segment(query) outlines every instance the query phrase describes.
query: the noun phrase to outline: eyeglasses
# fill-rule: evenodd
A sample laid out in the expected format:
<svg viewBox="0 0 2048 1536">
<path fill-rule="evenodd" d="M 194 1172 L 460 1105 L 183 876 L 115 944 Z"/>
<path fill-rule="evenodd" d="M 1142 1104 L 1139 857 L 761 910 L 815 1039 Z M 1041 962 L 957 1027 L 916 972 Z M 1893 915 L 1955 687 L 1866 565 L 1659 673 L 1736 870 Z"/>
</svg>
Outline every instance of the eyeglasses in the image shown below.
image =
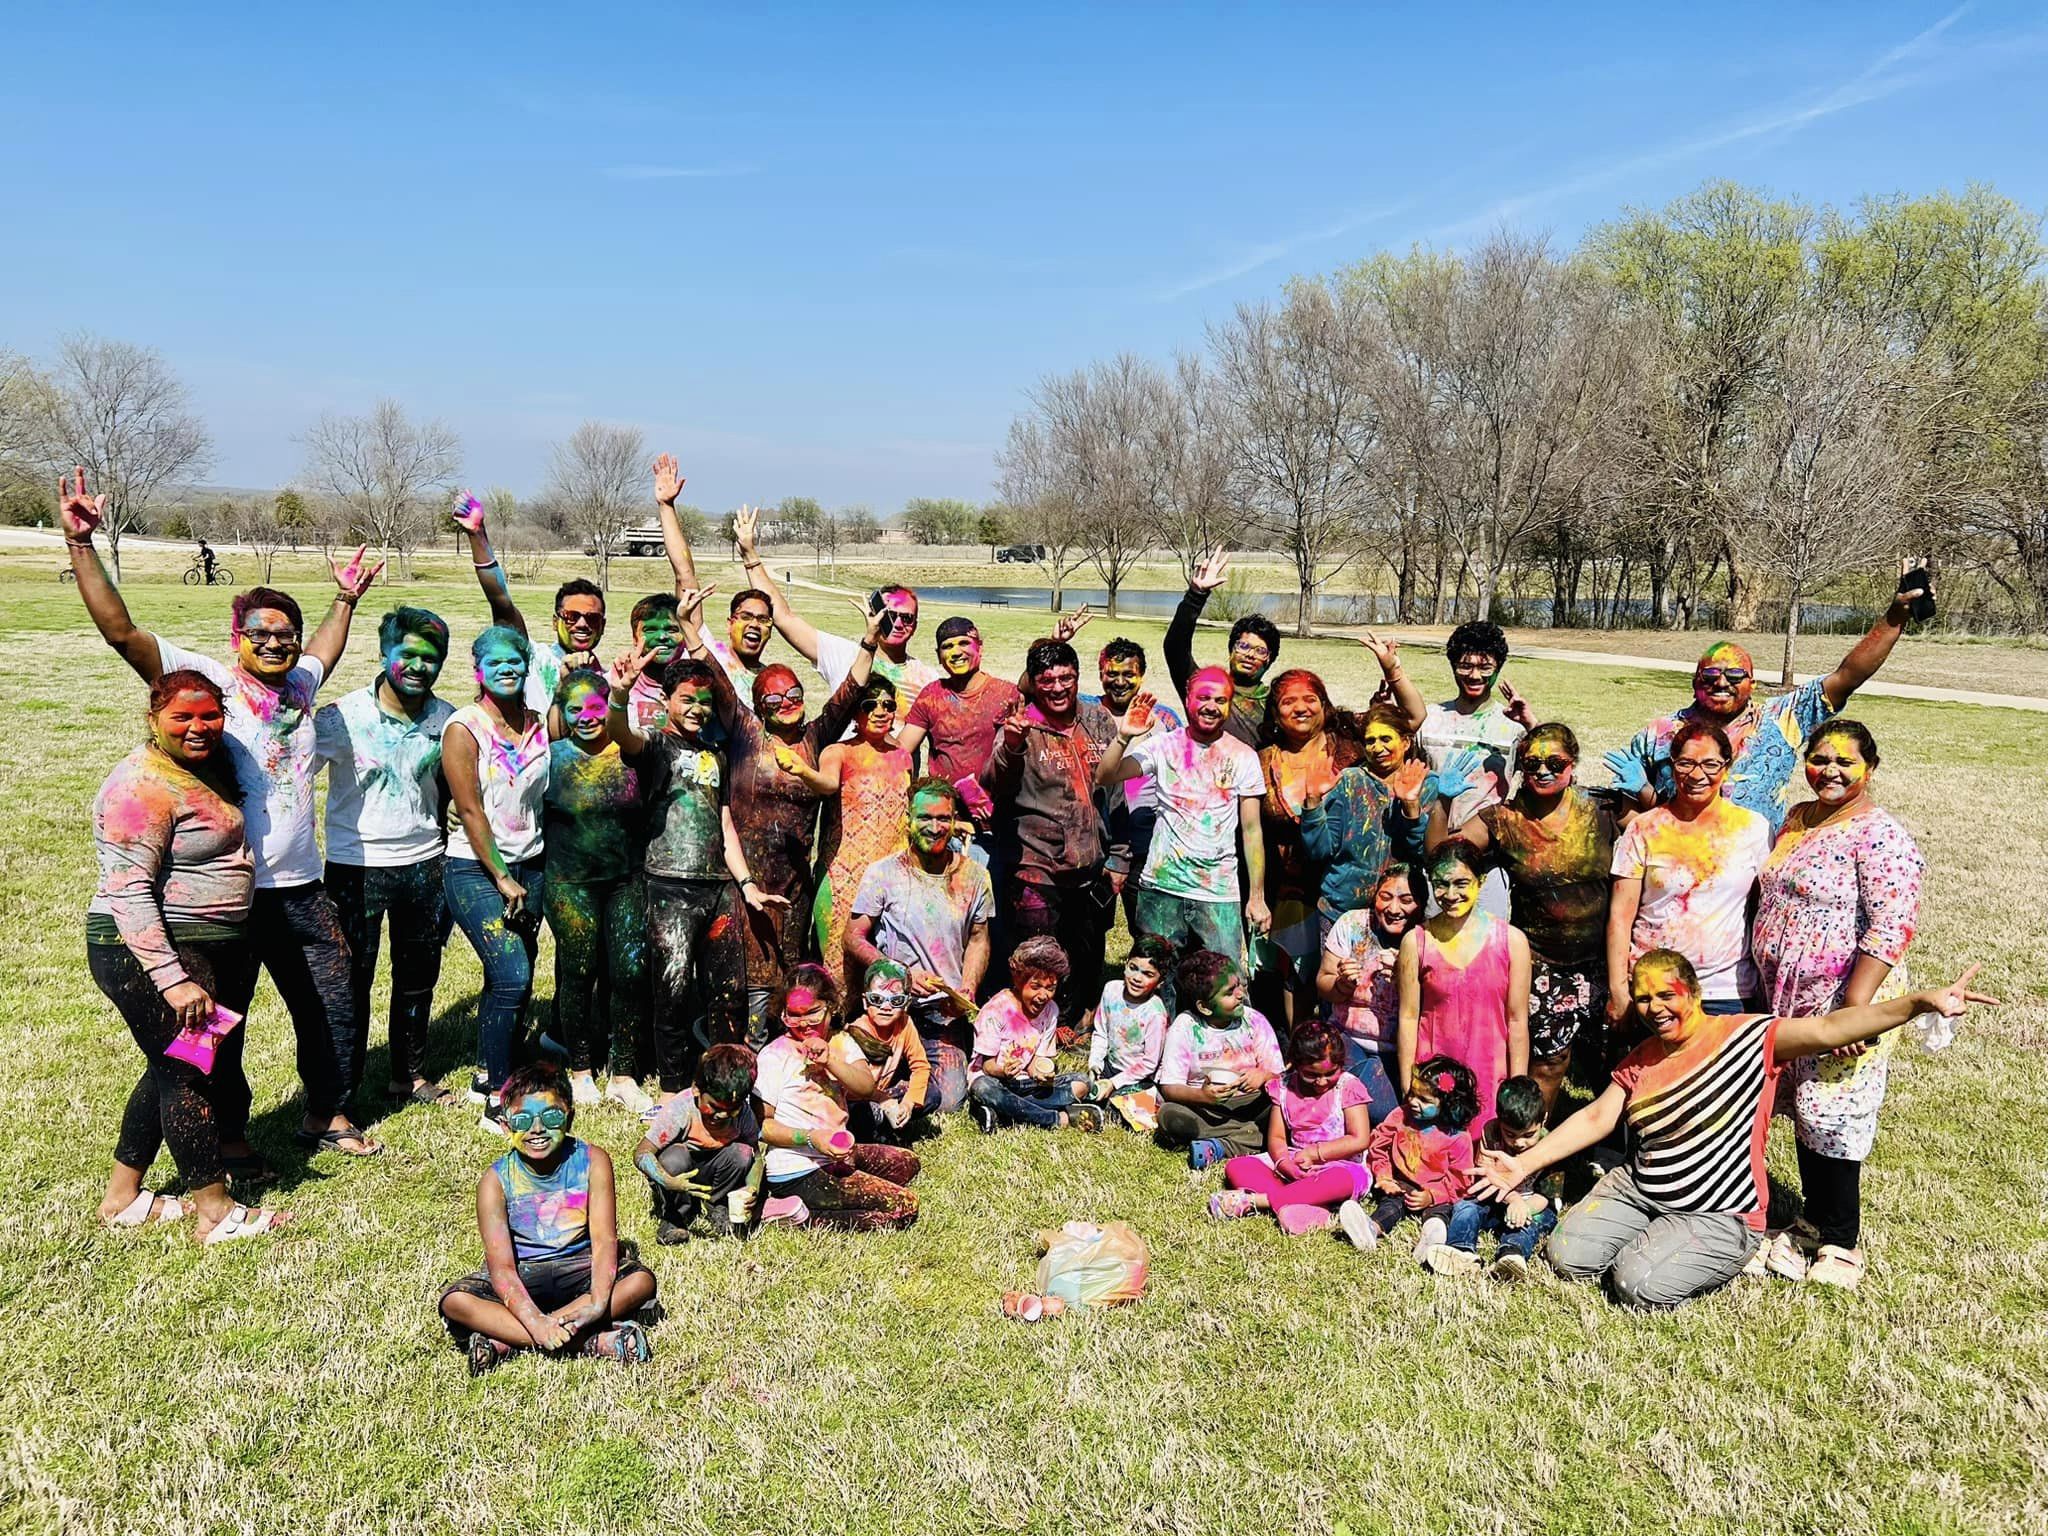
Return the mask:
<svg viewBox="0 0 2048 1536">
<path fill-rule="evenodd" d="M 899 992 L 877 992 L 871 991 L 863 994 L 863 1001 L 866 1005 L 874 1007 L 897 1008 L 905 1007 L 907 1001 L 906 994 Z"/>
<path fill-rule="evenodd" d="M 1561 756 L 1550 756 L 1541 758 L 1529 757 L 1521 759 L 1521 767 L 1524 774 L 1545 771 L 1554 774 L 1561 773 L 1574 766 L 1573 759 Z"/>
<path fill-rule="evenodd" d="M 298 631 L 289 629 L 279 630 L 244 628 L 241 632 L 243 638 L 259 647 L 267 643 L 285 646 L 296 644 L 299 639 Z"/>
<path fill-rule="evenodd" d="M 1672 763 L 1673 773 L 1688 777 L 1710 777 L 1723 771 L 1729 765 L 1721 760 L 1679 760 Z"/>
<path fill-rule="evenodd" d="M 551 1107 L 537 1112 L 520 1111 L 509 1114 L 505 1121 L 512 1130 L 520 1132 L 532 1131 L 537 1125 L 548 1130 L 560 1130 L 568 1123 L 569 1113 L 561 1108 Z"/>
<path fill-rule="evenodd" d="M 1739 685 L 1749 680 L 1752 674 L 1745 669 L 1735 668 L 1705 668 L 1696 673 L 1696 680 L 1701 683 L 1710 684 L 1725 683 L 1731 685 Z"/>
<path fill-rule="evenodd" d="M 765 693 L 761 696 L 763 705 L 771 709 L 780 707 L 786 703 L 802 703 L 805 696 L 803 686 L 798 683 L 785 690 Z"/>
</svg>

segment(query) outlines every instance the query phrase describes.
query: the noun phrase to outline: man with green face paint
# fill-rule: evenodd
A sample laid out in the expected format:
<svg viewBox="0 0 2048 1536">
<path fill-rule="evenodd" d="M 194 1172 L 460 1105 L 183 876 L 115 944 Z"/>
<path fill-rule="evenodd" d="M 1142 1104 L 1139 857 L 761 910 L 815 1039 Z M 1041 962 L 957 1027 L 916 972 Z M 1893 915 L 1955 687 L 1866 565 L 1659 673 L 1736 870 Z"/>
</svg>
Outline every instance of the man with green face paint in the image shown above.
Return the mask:
<svg viewBox="0 0 2048 1536">
<path fill-rule="evenodd" d="M 641 598 L 632 609 L 630 620 L 633 643 L 651 657 L 650 669 L 636 682 L 630 703 L 636 729 L 643 734 L 655 734 L 667 724 L 667 703 L 658 681 L 659 672 L 681 653 L 683 637 L 674 594 L 654 594 Z"/>
<path fill-rule="evenodd" d="M 1694 703 L 1648 725 L 1625 750 L 1604 755 L 1616 788 L 1645 808 L 1670 801 L 1675 789 L 1670 744 L 1681 726 L 1697 721 L 1716 726 L 1728 736 L 1734 755 L 1721 790 L 1726 799 L 1766 817 L 1775 836 L 1789 811 L 1805 741 L 1820 724 L 1846 707 L 1849 698 L 1882 667 L 1903 633 L 1915 600 L 1932 595 L 1927 585 L 1915 585 L 1897 593 L 1871 630 L 1845 655 L 1832 672 L 1769 699 L 1754 696 L 1756 666 L 1746 649 L 1731 641 L 1719 641 L 1700 656 L 1693 677 Z"/>
<path fill-rule="evenodd" d="M 385 614 L 379 627 L 380 673 L 373 682 L 320 709 L 315 718 L 315 764 L 328 770 L 325 883 L 337 906 L 348 943 L 356 1029 L 355 1076 L 359 1080 L 370 1027 L 372 989 L 384 923 L 389 918 L 392 951 L 388 1095 L 427 1104 L 448 1102 L 450 1093 L 425 1075 L 425 1045 L 443 949 L 451 922 L 443 888 L 442 732 L 456 710 L 433 692 L 450 647 L 448 625 L 429 610 L 402 605 Z"/>
</svg>

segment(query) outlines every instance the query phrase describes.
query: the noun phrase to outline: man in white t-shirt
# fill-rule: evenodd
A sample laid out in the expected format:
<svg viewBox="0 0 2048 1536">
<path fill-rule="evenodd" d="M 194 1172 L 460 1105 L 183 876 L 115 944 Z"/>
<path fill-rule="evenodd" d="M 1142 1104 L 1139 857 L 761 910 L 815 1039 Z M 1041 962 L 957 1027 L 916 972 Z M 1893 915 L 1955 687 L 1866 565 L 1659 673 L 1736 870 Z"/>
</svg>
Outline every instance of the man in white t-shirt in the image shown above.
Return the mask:
<svg viewBox="0 0 2048 1536">
<path fill-rule="evenodd" d="M 359 1064 L 347 945 L 338 913 L 323 884 L 314 808 L 315 748 L 314 695 L 345 649 L 354 608 L 384 566 L 365 567 L 363 548 L 345 563 L 329 560 L 338 592 L 313 639 L 301 646 L 302 618 L 298 604 L 286 594 L 260 585 L 234 597 L 231 607 L 234 665 L 178 647 L 137 626 L 92 548 L 105 498 L 88 494 L 82 468 L 64 485 L 59 514 L 80 596 L 99 633 L 147 684 L 177 669 L 195 671 L 213 680 L 226 696 L 229 753 L 243 797 L 247 839 L 255 859 L 255 893 L 246 931 L 252 950 L 272 979 L 292 1019 L 305 1104 L 299 1138 L 305 1145 L 367 1157 L 382 1148 L 352 1123 L 346 1106 Z M 223 1139 L 229 1175 L 246 1183 L 259 1182 L 267 1170 L 245 1138 Z"/>
<path fill-rule="evenodd" d="M 1507 639 L 1499 626 L 1482 620 L 1456 626 L 1445 646 L 1457 686 L 1456 696 L 1444 703 L 1429 704 L 1414 743 L 1432 771 L 1444 769 L 1453 757 L 1469 749 L 1479 753 L 1478 767 L 1445 810 L 1451 826 L 1461 826 L 1485 807 L 1503 802 L 1515 791 L 1514 765 L 1520 740 L 1535 723 L 1527 702 L 1499 676 L 1509 655 Z M 1497 868 L 1487 872 L 1481 890 L 1480 909 L 1505 920 L 1511 911 L 1506 874 Z"/>
<path fill-rule="evenodd" d="M 1158 817 L 1136 896 L 1136 928 L 1176 944 L 1214 951 L 1242 964 L 1247 933 L 1263 935 L 1271 925 L 1264 895 L 1264 852 L 1260 808 L 1266 785 L 1257 752 L 1227 732 L 1234 686 L 1226 670 L 1212 666 L 1193 673 L 1187 693 L 1188 723 L 1184 729 L 1149 736 L 1152 699 L 1142 692 L 1133 700 L 1096 769 L 1096 783 L 1109 787 L 1144 775 L 1153 779 Z M 1239 908 L 1238 840 L 1241 833 L 1249 895 Z"/>
<path fill-rule="evenodd" d="M 769 596 L 776 631 L 819 669 L 829 695 L 850 672 L 859 652 L 858 641 L 821 631 L 794 610 L 756 552 L 757 510 L 743 505 L 734 516 L 734 531 L 751 587 Z M 915 592 L 907 586 L 891 583 L 870 596 L 870 609 L 882 613 L 878 650 L 872 662 L 873 675 L 888 679 L 896 688 L 900 710 L 905 712 L 927 685 L 940 680 L 943 674 L 932 664 L 910 656 L 908 648 L 918 626 L 919 612 Z"/>
</svg>

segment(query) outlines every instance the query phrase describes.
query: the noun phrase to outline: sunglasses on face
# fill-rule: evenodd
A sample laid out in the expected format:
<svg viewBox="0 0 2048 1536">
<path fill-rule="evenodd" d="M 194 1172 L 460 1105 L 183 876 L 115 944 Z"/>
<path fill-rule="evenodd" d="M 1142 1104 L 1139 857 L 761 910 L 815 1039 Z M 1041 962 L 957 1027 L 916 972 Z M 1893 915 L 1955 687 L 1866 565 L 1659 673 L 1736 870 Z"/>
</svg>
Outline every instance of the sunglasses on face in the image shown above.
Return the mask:
<svg viewBox="0 0 2048 1536">
<path fill-rule="evenodd" d="M 567 1124 L 569 1116 L 567 1110 L 551 1107 L 537 1112 L 518 1111 L 507 1115 L 507 1124 L 513 1131 L 528 1132 L 537 1126 L 549 1130 L 560 1130 Z"/>
<path fill-rule="evenodd" d="M 1737 668 L 1708 668 L 1700 670 L 1696 677 L 1700 683 L 1712 685 L 1717 684 L 1739 685 L 1749 680 L 1751 675 L 1748 670 Z"/>
<path fill-rule="evenodd" d="M 864 713 L 893 713 L 896 706 L 892 701 L 876 700 L 867 703 L 864 707 Z"/>
<path fill-rule="evenodd" d="M 564 626 L 573 629 L 598 627 L 602 622 L 602 616 L 577 613 L 558 612 L 556 617 Z"/>
<path fill-rule="evenodd" d="M 871 1007 L 900 1008 L 906 1005 L 906 995 L 899 992 L 877 992 L 871 991 L 863 994 L 863 1002 Z"/>
<path fill-rule="evenodd" d="M 770 709 L 778 708 L 787 703 L 801 704 L 805 698 L 803 686 L 798 684 L 781 691 L 763 693 L 761 702 Z"/>
<path fill-rule="evenodd" d="M 1521 766 L 1524 773 L 1534 773 L 1540 771 L 1546 771 L 1553 774 L 1561 773 L 1574 766 L 1573 760 L 1563 756 L 1550 756 L 1548 757 L 1527 757 L 1522 760 Z"/>
</svg>

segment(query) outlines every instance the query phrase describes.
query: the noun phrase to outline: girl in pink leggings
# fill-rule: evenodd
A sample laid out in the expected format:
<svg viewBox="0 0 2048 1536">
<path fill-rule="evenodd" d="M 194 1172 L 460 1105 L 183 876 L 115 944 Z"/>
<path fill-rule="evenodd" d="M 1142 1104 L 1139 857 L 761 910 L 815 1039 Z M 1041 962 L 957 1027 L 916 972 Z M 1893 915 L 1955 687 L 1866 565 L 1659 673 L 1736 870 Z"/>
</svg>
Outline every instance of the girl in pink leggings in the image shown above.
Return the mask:
<svg viewBox="0 0 2048 1536">
<path fill-rule="evenodd" d="M 1268 1122 L 1266 1154 L 1234 1157 L 1225 1166 L 1226 1188 L 1210 1198 L 1209 1213 L 1223 1220 L 1271 1209 L 1283 1231 L 1293 1236 L 1333 1226 L 1336 1206 L 1363 1197 L 1372 1186 L 1363 1158 L 1370 1135 L 1367 1088 L 1346 1069 L 1347 1045 L 1341 1030 L 1320 1019 L 1299 1026 L 1289 1046 L 1289 1070 L 1267 1087 L 1273 1105 Z"/>
</svg>

